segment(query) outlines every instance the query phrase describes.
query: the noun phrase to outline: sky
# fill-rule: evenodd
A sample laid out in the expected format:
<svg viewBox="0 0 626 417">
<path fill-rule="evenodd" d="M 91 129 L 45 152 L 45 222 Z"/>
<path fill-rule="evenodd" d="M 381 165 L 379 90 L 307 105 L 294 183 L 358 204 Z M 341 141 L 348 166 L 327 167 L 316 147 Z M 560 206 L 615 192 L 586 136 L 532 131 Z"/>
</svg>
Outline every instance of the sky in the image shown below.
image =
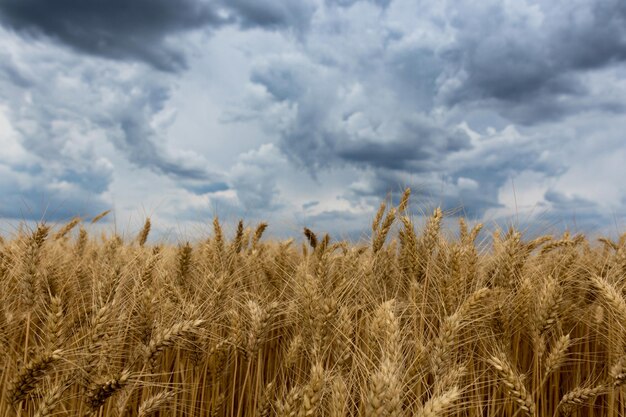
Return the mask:
<svg viewBox="0 0 626 417">
<path fill-rule="evenodd" d="M 233 229 L 239 217 L 251 225 L 266 220 L 275 236 L 296 236 L 304 226 L 339 237 L 362 237 L 382 199 L 398 199 L 405 186 L 413 189 L 411 210 L 418 218 L 440 205 L 452 221 L 459 215 L 491 225 L 513 224 L 555 232 L 617 233 L 626 226 L 626 8 L 624 0 L 426 0 L 1 0 L 0 5 L 0 217 L 3 231 L 20 221 L 63 222 L 76 215 L 87 218 L 109 208 L 115 212 L 109 220 L 127 234 L 139 229 L 148 215 L 157 236 L 177 238 L 208 230 L 215 214 Z"/>
</svg>

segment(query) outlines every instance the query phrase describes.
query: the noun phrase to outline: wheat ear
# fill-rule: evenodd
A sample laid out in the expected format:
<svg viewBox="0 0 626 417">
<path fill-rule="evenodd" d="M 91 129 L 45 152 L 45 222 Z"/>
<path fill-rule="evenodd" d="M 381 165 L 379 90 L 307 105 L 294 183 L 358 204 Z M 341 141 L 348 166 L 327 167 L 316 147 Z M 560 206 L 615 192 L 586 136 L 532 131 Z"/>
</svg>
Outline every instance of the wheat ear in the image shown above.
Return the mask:
<svg viewBox="0 0 626 417">
<path fill-rule="evenodd" d="M 450 408 L 455 401 L 459 398 L 460 394 L 459 388 L 455 386 L 447 391 L 428 400 L 418 412 L 416 417 L 439 417 L 443 415 L 446 409 Z"/>
<path fill-rule="evenodd" d="M 365 402 L 365 417 L 399 416 L 401 414 L 400 385 L 397 366 L 391 362 L 389 357 L 385 357 L 382 362 L 380 367 L 371 377 L 369 390 Z"/>
<path fill-rule="evenodd" d="M 137 237 L 137 240 L 140 247 L 144 246 L 146 242 L 151 229 L 151 223 L 150 218 L 147 218 L 141 231 Z"/>
<path fill-rule="evenodd" d="M 545 371 L 544 378 L 546 378 L 553 372 L 562 366 L 566 358 L 566 353 L 572 343 L 569 334 L 560 337 L 556 342 L 552 348 L 546 359 L 545 364 Z"/>
<path fill-rule="evenodd" d="M 621 356 L 611 367 L 609 374 L 613 381 L 612 385 L 615 387 L 621 386 L 626 380 L 626 356 Z"/>
<path fill-rule="evenodd" d="M 343 377 L 339 375 L 333 379 L 331 390 L 331 397 L 329 407 L 329 417 L 344 417 L 346 414 L 346 410 L 348 406 L 348 402 L 349 400 L 348 396 L 349 394 L 347 385 Z"/>
<path fill-rule="evenodd" d="M 158 411 L 169 403 L 175 396 L 175 392 L 171 391 L 164 391 L 159 393 L 148 398 L 142 402 L 138 409 L 138 417 L 147 417 Z"/>
<path fill-rule="evenodd" d="M 408 207 L 411 190 L 410 188 L 406 188 L 401 198 L 400 202 L 398 206 L 398 211 L 399 213 L 403 213 L 407 208 Z"/>
<path fill-rule="evenodd" d="M 308 228 L 306 226 L 303 230 L 303 232 L 309 243 L 314 250 L 317 246 L 318 242 L 316 234 Z"/>
<path fill-rule="evenodd" d="M 35 417 L 47 417 L 51 415 L 55 408 L 58 404 L 63 394 L 70 386 L 70 381 L 66 380 L 63 380 L 52 388 L 43 398 L 36 413 L 35 412 Z"/>
<path fill-rule="evenodd" d="M 262 237 L 264 233 L 268 226 L 268 224 L 264 222 L 263 222 L 259 224 L 255 230 L 255 232 L 252 239 L 252 244 L 253 250 L 257 248 Z"/>
<path fill-rule="evenodd" d="M 596 397 L 606 392 L 606 387 L 601 385 L 594 387 L 577 387 L 565 394 L 561 399 L 556 408 L 555 413 L 559 411 L 562 416 L 569 416 L 572 412 L 572 411 Z"/>
<path fill-rule="evenodd" d="M 269 417 L 271 414 L 271 399 L 273 395 L 274 389 L 274 382 L 269 382 L 265 387 L 262 393 L 262 395 L 257 405 L 257 417 Z"/>
<path fill-rule="evenodd" d="M 56 296 L 52 296 L 50 302 L 50 310 L 48 316 L 48 321 L 46 327 L 46 343 L 48 351 L 52 351 L 60 347 L 62 341 L 63 331 L 63 308 L 61 299 Z"/>
<path fill-rule="evenodd" d="M 626 302 L 621 294 L 616 290 L 614 286 L 601 277 L 593 275 L 591 278 L 593 284 L 612 309 L 618 316 L 621 321 L 626 317 Z"/>
<path fill-rule="evenodd" d="M 151 369 L 155 369 L 159 353 L 165 349 L 174 345 L 178 339 L 195 331 L 203 322 L 203 320 L 192 320 L 176 323 L 167 329 L 159 331 L 156 336 L 151 339 L 146 349 L 145 356 L 145 363 L 149 364 Z"/>
<path fill-rule="evenodd" d="M 298 416 L 299 417 L 309 417 L 313 416 L 320 405 L 321 397 L 325 381 L 325 376 L 324 369 L 320 363 L 315 363 L 311 369 L 311 376 L 309 382 L 304 389 L 302 393 L 302 401 Z"/>
<path fill-rule="evenodd" d="M 236 233 L 231 244 L 232 249 L 236 254 L 240 253 L 243 247 L 243 241 L 244 229 L 243 220 L 239 220 L 237 227 Z"/>
<path fill-rule="evenodd" d="M 501 381 L 506 387 L 509 394 L 515 401 L 528 417 L 534 416 L 535 406 L 532 398 L 522 381 L 522 377 L 515 371 L 510 363 L 499 356 L 492 356 L 489 362 L 496 370 Z"/>
<path fill-rule="evenodd" d="M 100 220 L 104 218 L 106 216 L 112 211 L 110 210 L 106 210 L 97 215 L 92 219 L 91 224 L 95 224 L 96 223 Z"/>
<path fill-rule="evenodd" d="M 460 315 L 456 313 L 445 318 L 437 336 L 433 341 L 431 361 L 432 372 L 436 380 L 440 377 L 445 369 L 446 364 L 451 363 L 450 355 L 454 353 L 454 349 L 462 323 Z"/>
<path fill-rule="evenodd" d="M 396 208 L 392 207 L 389 211 L 387 215 L 380 226 L 380 228 L 377 232 L 374 238 L 372 245 L 372 249 L 373 253 L 378 253 L 383 246 L 389 232 L 394 221 L 396 217 Z"/>
<path fill-rule="evenodd" d="M 373 234 L 376 234 L 383 216 L 386 209 L 386 205 L 384 201 L 383 201 L 379 207 L 375 216 L 372 223 L 372 230 Z"/>
<path fill-rule="evenodd" d="M 29 393 L 33 391 L 37 384 L 52 367 L 55 363 L 61 359 L 62 350 L 54 350 L 56 351 L 43 353 L 32 360 L 14 377 L 9 386 L 7 393 L 7 397 L 10 403 L 15 404 L 26 398 Z"/>
<path fill-rule="evenodd" d="M 79 222 L 80 224 L 81 218 L 79 217 L 75 217 L 67 223 L 58 231 L 54 234 L 53 239 L 56 240 L 60 240 L 64 238 Z"/>
<path fill-rule="evenodd" d="M 91 384 L 86 393 L 86 402 L 91 410 L 96 410 L 103 405 L 105 401 L 126 385 L 130 376 L 130 371 L 126 370 L 114 377 L 103 382 Z"/>
</svg>

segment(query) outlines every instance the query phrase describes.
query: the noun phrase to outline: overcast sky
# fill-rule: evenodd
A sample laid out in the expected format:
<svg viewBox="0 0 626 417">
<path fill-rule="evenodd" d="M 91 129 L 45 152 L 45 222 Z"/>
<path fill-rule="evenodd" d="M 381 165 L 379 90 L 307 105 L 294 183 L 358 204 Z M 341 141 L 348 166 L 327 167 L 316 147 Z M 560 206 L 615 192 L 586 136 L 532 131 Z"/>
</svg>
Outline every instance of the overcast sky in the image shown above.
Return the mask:
<svg viewBox="0 0 626 417">
<path fill-rule="evenodd" d="M 626 5 L 623 0 L 428 0 L 1 0 L 0 5 L 0 216 L 6 224 L 22 220 L 64 221 L 75 215 L 87 217 L 112 207 L 120 230 L 135 231 L 149 215 L 158 231 L 177 237 L 207 227 L 215 213 L 232 225 L 241 216 L 250 224 L 267 219 L 274 235 L 297 235 L 305 225 L 337 236 L 356 236 L 367 229 L 377 205 L 390 191 L 396 198 L 405 186 L 413 187 L 412 211 L 417 214 L 437 206 L 490 224 L 513 222 L 589 232 L 613 232 L 626 226 Z"/>
</svg>

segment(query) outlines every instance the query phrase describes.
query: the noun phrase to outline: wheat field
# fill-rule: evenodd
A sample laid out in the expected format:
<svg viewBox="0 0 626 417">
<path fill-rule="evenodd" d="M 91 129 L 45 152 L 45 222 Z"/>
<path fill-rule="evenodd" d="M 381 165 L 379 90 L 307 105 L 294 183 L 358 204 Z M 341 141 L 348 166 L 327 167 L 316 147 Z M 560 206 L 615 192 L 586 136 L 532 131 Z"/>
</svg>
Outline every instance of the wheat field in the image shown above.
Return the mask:
<svg viewBox="0 0 626 417">
<path fill-rule="evenodd" d="M 625 416 L 626 347 L 626 233 L 616 242 L 606 239 L 591 242 L 583 235 L 544 236 L 527 241 L 517 230 L 495 231 L 488 247 L 477 240 L 481 227 L 459 220 L 458 230 L 442 230 L 443 212 L 437 208 L 419 232 L 407 210 L 410 192 L 407 188 L 397 207 L 383 202 L 372 223 L 371 241 L 351 244 L 305 229 L 301 240 L 271 241 L 263 237 L 267 224 L 245 227 L 242 221 L 228 237 L 216 217 L 210 239 L 181 245 L 148 243 L 150 219 L 135 239 L 124 241 L 114 233 L 91 236 L 80 218 L 54 229 L 42 223 L 32 230 L 23 228 L 0 242 L 0 416 L 184 416 L 275 417 L 352 416 L 380 417 Z"/>
</svg>

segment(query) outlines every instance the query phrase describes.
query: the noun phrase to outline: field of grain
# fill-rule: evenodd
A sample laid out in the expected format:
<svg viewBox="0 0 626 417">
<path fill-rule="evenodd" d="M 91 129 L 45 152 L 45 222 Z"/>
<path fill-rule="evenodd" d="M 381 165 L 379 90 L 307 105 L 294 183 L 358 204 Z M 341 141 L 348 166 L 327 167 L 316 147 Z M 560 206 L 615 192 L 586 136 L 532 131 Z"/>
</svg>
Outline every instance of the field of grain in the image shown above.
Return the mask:
<svg viewBox="0 0 626 417">
<path fill-rule="evenodd" d="M 196 416 L 263 417 L 364 416 L 368 417 L 503 416 L 626 416 L 626 403 L 622 386 L 626 378 L 626 233 L 617 243 L 607 239 L 591 242 L 581 235 L 546 236 L 527 241 L 516 229 L 494 232 L 489 248 L 476 241 L 482 225 L 469 226 L 461 218 L 458 231 L 441 231 L 443 212 L 435 209 L 422 230 L 417 231 L 407 207 L 408 189 L 397 207 L 382 205 L 372 224 L 371 241 L 353 245 L 305 229 L 301 240 L 273 241 L 262 238 L 267 224 L 247 228 L 241 221 L 227 238 L 218 219 L 214 219 L 212 236 L 203 241 L 178 245 L 147 243 L 150 220 L 135 239 L 124 241 L 114 234 L 90 235 L 79 219 L 53 229 L 41 223 L 35 230 L 22 229 L 0 243 L 0 416 Z"/>
</svg>

